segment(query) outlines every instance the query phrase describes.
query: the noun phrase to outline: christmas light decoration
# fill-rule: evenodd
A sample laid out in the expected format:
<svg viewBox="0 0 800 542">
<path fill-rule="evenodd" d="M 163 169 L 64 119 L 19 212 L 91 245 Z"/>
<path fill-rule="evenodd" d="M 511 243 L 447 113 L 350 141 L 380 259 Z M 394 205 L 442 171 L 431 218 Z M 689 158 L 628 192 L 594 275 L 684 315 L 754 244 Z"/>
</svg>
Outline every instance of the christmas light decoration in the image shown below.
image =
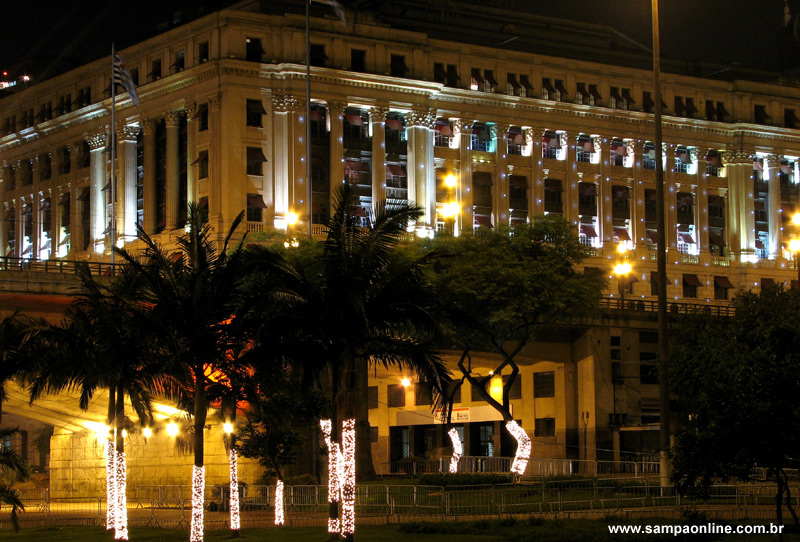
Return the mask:
<svg viewBox="0 0 800 542">
<path fill-rule="evenodd" d="M 328 502 L 330 507 L 339 502 L 339 457 L 340 453 L 338 444 L 334 443 L 331 438 L 332 430 L 332 424 L 331 420 L 320 420 L 320 425 L 328 451 Z M 339 519 L 329 517 L 328 522 L 328 533 L 339 533 Z"/>
<path fill-rule="evenodd" d="M 342 459 L 340 469 L 341 476 L 340 481 L 342 500 L 341 534 L 344 539 L 351 539 L 354 532 L 355 522 L 355 485 L 356 481 L 355 460 L 355 419 L 351 419 L 343 420 L 342 427 Z"/>
<path fill-rule="evenodd" d="M 512 436 L 516 439 L 518 444 L 514 460 L 511 468 L 511 472 L 520 476 L 524 474 L 531 454 L 531 440 L 523 428 L 520 427 L 515 421 L 511 420 L 506 424 L 506 428 Z"/>
<path fill-rule="evenodd" d="M 115 519 L 115 540 L 128 540 L 127 504 L 126 497 L 126 458 L 124 452 L 117 452 L 116 457 L 115 469 L 116 471 L 116 508 Z"/>
<path fill-rule="evenodd" d="M 230 483 L 229 487 L 230 495 L 230 526 L 231 530 L 238 531 L 240 527 L 239 500 L 238 481 L 238 466 L 237 453 L 235 448 L 231 448 L 229 455 L 230 477 Z"/>
<path fill-rule="evenodd" d="M 274 508 L 275 512 L 274 524 L 277 526 L 284 526 L 284 483 L 282 480 L 278 479 L 276 483 L 275 500 Z"/>
<path fill-rule="evenodd" d="M 449 473 L 453 474 L 457 473 L 459 460 L 463 453 L 463 449 L 459 434 L 456 428 L 451 428 L 448 433 L 452 443 L 453 449 L 453 453 L 451 457 L 449 468 Z"/>
<path fill-rule="evenodd" d="M 192 486 L 192 503 L 190 533 L 190 542 L 202 542 L 204 533 L 203 528 L 203 515 L 205 476 L 205 468 L 193 465 Z"/>
<path fill-rule="evenodd" d="M 115 490 L 116 484 L 116 470 L 114 465 L 116 456 L 115 451 L 114 442 L 110 435 L 107 434 L 106 443 L 106 490 L 107 494 L 106 499 L 106 530 L 114 529 L 115 523 L 115 516 L 116 508 L 114 504 L 116 501 L 116 494 Z"/>
</svg>

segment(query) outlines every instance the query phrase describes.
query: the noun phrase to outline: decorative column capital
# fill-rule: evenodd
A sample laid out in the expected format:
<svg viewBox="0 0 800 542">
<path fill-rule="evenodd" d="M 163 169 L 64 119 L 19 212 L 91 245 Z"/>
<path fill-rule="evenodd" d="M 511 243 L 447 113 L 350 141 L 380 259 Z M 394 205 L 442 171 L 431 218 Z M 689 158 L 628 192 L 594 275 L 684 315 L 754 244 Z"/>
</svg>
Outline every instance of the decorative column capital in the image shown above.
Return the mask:
<svg viewBox="0 0 800 542">
<path fill-rule="evenodd" d="M 461 134 L 471 134 L 474 121 L 470 120 L 460 119 L 453 119 L 453 130 L 454 136 Z"/>
<path fill-rule="evenodd" d="M 772 168 L 774 167 L 775 168 L 780 167 L 780 161 L 783 157 L 782 155 L 774 154 L 769 154 L 766 158 L 767 164 L 768 162 L 768 167 Z"/>
<path fill-rule="evenodd" d="M 142 131 L 144 136 L 149 137 L 154 134 L 155 130 L 156 121 L 150 118 L 141 120 L 142 126 Z"/>
<path fill-rule="evenodd" d="M 187 121 L 191 121 L 197 111 L 197 102 L 193 100 L 186 103 L 184 107 L 184 111 L 187 117 Z"/>
<path fill-rule="evenodd" d="M 92 151 L 104 148 L 106 144 L 107 137 L 106 133 L 96 133 L 98 134 L 87 135 L 86 140 L 90 149 Z"/>
<path fill-rule="evenodd" d="M 425 109 L 417 108 L 406 114 L 405 117 L 407 126 L 419 126 L 431 129 L 435 128 L 436 117 L 436 113 L 435 109 L 429 108 Z"/>
<path fill-rule="evenodd" d="M 118 132 L 118 136 L 122 141 L 131 142 L 136 142 L 141 128 L 137 125 L 124 125 Z"/>
<path fill-rule="evenodd" d="M 339 117 L 343 115 L 345 110 L 347 106 L 346 102 L 335 101 L 331 101 L 326 104 L 331 118 L 335 117 Z"/>
<path fill-rule="evenodd" d="M 165 115 L 165 122 L 167 127 L 175 127 L 179 126 L 181 115 L 181 111 L 168 111 Z"/>
<path fill-rule="evenodd" d="M 748 164 L 752 163 L 753 159 L 754 152 L 741 148 L 733 148 L 725 151 L 725 157 L 727 163 L 736 164 Z M 705 159 L 705 156 L 702 158 Z"/>
<path fill-rule="evenodd" d="M 272 106 L 274 111 L 278 113 L 291 112 L 299 112 L 304 110 L 305 106 L 305 100 L 293 95 L 288 94 L 286 95 L 272 95 Z"/>
<path fill-rule="evenodd" d="M 209 111 L 216 112 L 220 110 L 221 104 L 221 97 L 220 93 L 215 95 L 211 96 L 207 100 Z"/>
<path fill-rule="evenodd" d="M 369 109 L 370 121 L 371 123 L 380 122 L 384 122 L 387 114 L 391 110 L 387 107 L 383 106 L 375 106 Z"/>
</svg>

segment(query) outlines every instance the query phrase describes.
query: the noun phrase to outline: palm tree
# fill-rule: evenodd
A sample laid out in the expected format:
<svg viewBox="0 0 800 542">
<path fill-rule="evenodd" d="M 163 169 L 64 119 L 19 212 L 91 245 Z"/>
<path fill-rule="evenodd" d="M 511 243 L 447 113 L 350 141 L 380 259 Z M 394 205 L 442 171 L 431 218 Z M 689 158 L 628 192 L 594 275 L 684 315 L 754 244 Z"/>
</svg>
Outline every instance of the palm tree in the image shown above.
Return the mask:
<svg viewBox="0 0 800 542">
<path fill-rule="evenodd" d="M 348 185 L 343 185 L 336 197 L 334 213 L 329 222 L 326 239 L 304 258 L 302 249 L 299 255 L 280 259 L 273 250 L 261 249 L 260 253 L 280 278 L 285 306 L 265 331 L 271 335 L 271 343 L 286 341 L 292 346 L 281 349 L 286 356 L 314 371 L 327 370 L 335 429 L 345 420 L 355 419 L 356 462 L 359 479 L 372 478 L 375 472 L 372 461 L 367 401 L 369 366 L 376 364 L 406 368 L 417 373 L 422 381 L 433 384 L 439 408 L 450 375 L 434 345 L 438 331 L 433 292 L 422 270 L 434 254 L 420 258 L 408 256 L 398 248 L 410 220 L 420 217 L 421 211 L 406 202 L 377 205 L 374 219 L 368 228 L 361 228 L 356 215 L 356 197 Z M 339 441 L 338 431 L 334 430 L 334 440 Z M 334 504 L 330 517 L 335 517 Z"/>
<path fill-rule="evenodd" d="M 16 451 L 0 445 L 0 475 L 9 475 L 14 479 L 23 480 L 27 479 L 29 472 L 26 463 L 17 455 Z M 11 513 L 10 517 L 15 531 L 19 531 L 18 512 L 24 510 L 24 506 L 20 499 L 17 491 L 11 488 L 11 484 L 0 483 L 0 504 L 6 504 L 11 506 Z M 17 429 L 0 429 L 0 443 L 4 442 L 6 438 L 15 433 Z"/>
<path fill-rule="evenodd" d="M 113 429 L 107 441 L 107 529 L 114 528 L 116 539 L 127 539 L 127 512 L 125 504 L 126 466 L 123 430 L 131 430 L 125 411 L 125 396 L 129 398 L 142 426 L 148 426 L 152 420 L 151 394 L 161 390 L 161 368 L 150 352 L 155 346 L 148 326 L 147 307 L 140 303 L 140 281 L 129 267 L 124 267 L 107 287 L 96 282 L 85 265 L 77 269 L 81 286 L 62 326 L 52 326 L 40 335 L 28 352 L 28 356 L 35 359 L 39 367 L 36 375 L 30 378 L 30 395 L 32 403 L 44 393 L 58 392 L 66 389 L 79 391 L 79 407 L 86 410 L 98 389 L 108 389 L 108 426 Z"/>
<path fill-rule="evenodd" d="M 201 213 L 194 204 L 189 206 L 188 231 L 178 239 L 179 252 L 166 251 L 143 232 L 139 234 L 146 247 L 141 260 L 124 250 L 117 250 L 143 282 L 145 303 L 152 307 L 148 315 L 158 330 L 167 371 L 184 402 L 190 402 L 193 422 L 193 444 L 194 452 L 192 516 L 190 538 L 193 542 L 203 539 L 204 432 L 210 400 L 209 388 L 238 362 L 231 352 L 238 352 L 247 339 L 239 317 L 245 306 L 238 293 L 243 271 L 242 250 L 235 250 L 228 256 L 228 244 L 245 213 L 237 215 L 219 251 L 210 238 L 210 227 L 201 219 Z"/>
<path fill-rule="evenodd" d="M 18 354 L 23 344 L 26 334 L 26 325 L 21 319 L 19 314 L 16 310 L 14 313 L 0 320 L 0 425 L 2 424 L 3 404 L 5 400 L 5 383 L 8 381 L 20 376 L 26 366 L 21 360 Z"/>
</svg>

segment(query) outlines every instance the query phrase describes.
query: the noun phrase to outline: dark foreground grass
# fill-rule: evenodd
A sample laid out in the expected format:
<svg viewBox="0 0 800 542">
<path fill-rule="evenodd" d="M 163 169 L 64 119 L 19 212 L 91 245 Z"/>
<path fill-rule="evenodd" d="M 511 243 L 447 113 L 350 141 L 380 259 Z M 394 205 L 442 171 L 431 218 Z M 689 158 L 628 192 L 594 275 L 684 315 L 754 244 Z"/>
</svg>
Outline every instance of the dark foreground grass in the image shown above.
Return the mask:
<svg viewBox="0 0 800 542">
<path fill-rule="evenodd" d="M 358 526 L 356 532 L 356 539 L 360 542 L 589 542 L 601 542 L 621 540 L 632 542 L 656 542 L 690 540 L 695 541 L 768 542 L 777 538 L 773 535 L 720 535 L 714 536 L 692 535 L 687 536 L 655 535 L 609 534 L 607 525 L 626 524 L 625 520 L 611 517 L 601 520 L 562 520 L 546 521 L 535 519 L 529 521 L 501 520 L 469 522 L 420 523 L 380 526 Z M 12 542 L 113 542 L 113 533 L 101 527 L 48 527 L 24 528 L 17 534 L 8 529 L 0 530 L 0 540 Z M 279 529 L 247 529 L 242 531 L 238 540 L 245 542 L 251 541 L 288 542 L 328 542 L 328 536 L 323 527 L 295 527 Z M 181 530 L 135 527 L 130 530 L 130 540 L 136 542 L 187 542 L 188 534 L 187 530 Z M 205 541 L 218 542 L 233 540 L 229 531 L 206 531 Z M 785 542 L 800 542 L 800 532 L 790 532 L 783 536 Z M 648 520 L 637 523 L 641 525 L 658 525 L 672 523 L 667 521 Z"/>
</svg>

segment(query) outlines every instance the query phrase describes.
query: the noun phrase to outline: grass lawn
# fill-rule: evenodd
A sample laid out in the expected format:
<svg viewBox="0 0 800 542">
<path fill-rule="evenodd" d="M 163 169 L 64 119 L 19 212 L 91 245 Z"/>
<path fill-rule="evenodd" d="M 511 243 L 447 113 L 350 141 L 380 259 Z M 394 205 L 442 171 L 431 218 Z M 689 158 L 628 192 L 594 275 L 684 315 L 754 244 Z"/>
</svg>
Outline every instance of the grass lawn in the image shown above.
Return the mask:
<svg viewBox="0 0 800 542">
<path fill-rule="evenodd" d="M 777 539 L 775 535 L 719 535 L 714 537 L 701 535 L 675 536 L 671 534 L 655 535 L 609 534 L 608 525 L 623 521 L 610 518 L 605 520 L 517 521 L 493 521 L 428 523 L 381 526 L 359 526 L 356 530 L 356 539 L 360 542 L 515 542 L 601 542 L 619 540 L 635 542 L 642 541 L 678 541 L 685 540 L 700 541 L 763 542 Z M 0 541 L 16 542 L 111 542 L 114 534 L 98 527 L 50 527 L 23 528 L 17 535 L 6 529 L 0 531 Z M 244 542 L 267 540 L 271 542 L 325 542 L 329 539 L 323 527 L 295 527 L 280 529 L 259 529 L 243 530 L 239 539 Z M 187 542 L 188 531 L 135 527 L 130 530 L 130 540 L 145 542 Z M 209 542 L 218 542 L 232 540 L 229 531 L 208 531 L 205 538 Z M 785 542 L 800 542 L 800 531 L 784 535 Z M 641 524 L 654 524 L 670 523 L 650 520 Z"/>
</svg>

